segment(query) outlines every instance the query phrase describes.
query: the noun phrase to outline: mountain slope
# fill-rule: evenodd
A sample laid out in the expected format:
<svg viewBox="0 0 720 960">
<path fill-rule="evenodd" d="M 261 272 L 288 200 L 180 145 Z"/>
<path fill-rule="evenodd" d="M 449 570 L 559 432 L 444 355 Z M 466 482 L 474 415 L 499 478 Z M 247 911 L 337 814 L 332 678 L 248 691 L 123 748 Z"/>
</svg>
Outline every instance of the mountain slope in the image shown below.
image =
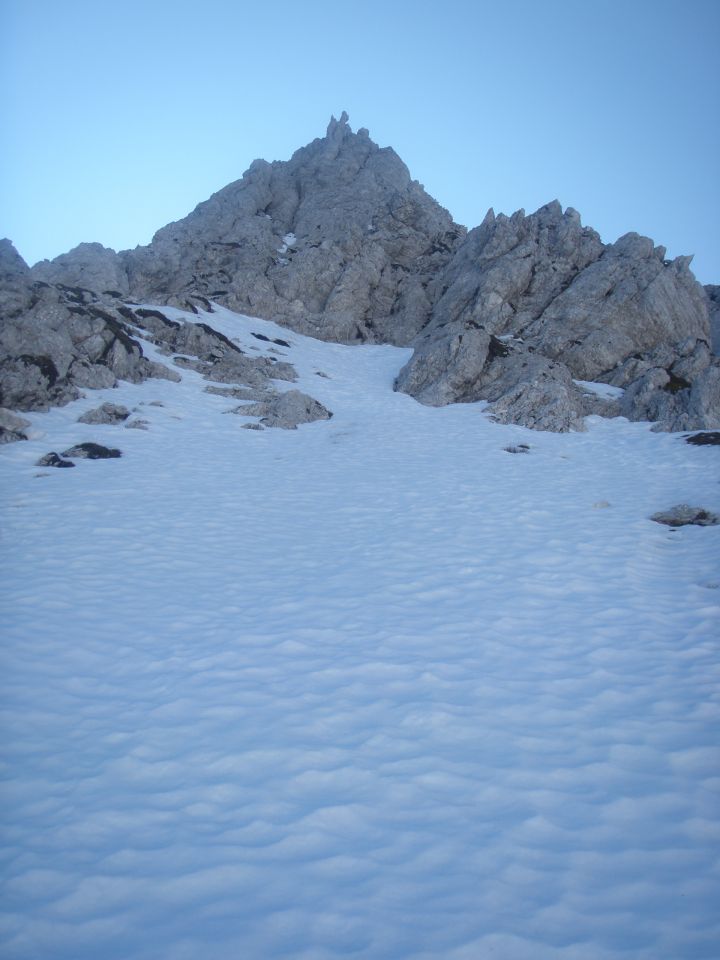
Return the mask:
<svg viewBox="0 0 720 960">
<path fill-rule="evenodd" d="M 103 389 L 59 407 L 27 413 L 29 441 L 6 446 L 0 459 L 5 642 L 2 660 L 5 879 L 1 953 L 12 960 L 270 959 L 465 960 L 496 955 L 511 960 L 709 958 L 718 942 L 716 649 L 719 527 L 673 529 L 650 521 L 650 514 L 682 501 L 719 511 L 715 447 L 693 447 L 641 424 L 592 417 L 585 433 L 538 433 L 488 420 L 482 402 L 431 408 L 391 389 L 411 350 L 323 343 L 219 308 L 200 317 L 166 309 L 169 321 L 201 321 L 260 362 L 291 364 L 298 377 L 272 386 L 316 396 L 334 417 L 291 430 L 243 428 L 260 420 L 237 412 L 243 401 L 187 366 L 179 383 L 160 378 Z M 38 468 L 37 458 L 84 441 L 120 448 L 121 459 L 76 462 L 75 469 Z M 147 430 L 76 421 L 102 401 L 123 404 Z M 136 334 L 148 362 L 169 363 L 159 346 Z"/>
</svg>

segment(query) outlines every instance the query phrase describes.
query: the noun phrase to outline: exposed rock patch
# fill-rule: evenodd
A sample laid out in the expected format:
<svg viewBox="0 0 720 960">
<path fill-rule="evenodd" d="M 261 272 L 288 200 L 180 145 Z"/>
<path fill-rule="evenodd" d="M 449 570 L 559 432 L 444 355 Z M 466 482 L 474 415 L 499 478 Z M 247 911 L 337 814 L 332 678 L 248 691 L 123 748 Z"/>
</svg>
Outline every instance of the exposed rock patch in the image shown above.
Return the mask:
<svg viewBox="0 0 720 960">
<path fill-rule="evenodd" d="M 78 422 L 89 424 L 116 424 L 121 423 L 128 419 L 130 415 L 130 411 L 124 406 L 110 403 L 104 403 L 99 407 L 91 410 L 82 415 L 78 418 Z"/>
<path fill-rule="evenodd" d="M 69 460 L 63 460 L 56 452 L 52 451 L 42 457 L 38 460 L 36 465 L 42 467 L 72 468 L 76 465 Z"/>
<path fill-rule="evenodd" d="M 690 444 L 697 445 L 720 445 L 720 432 L 716 431 L 709 432 L 703 432 L 694 434 L 685 438 L 685 441 Z"/>
<path fill-rule="evenodd" d="M 63 457 L 94 460 L 98 459 L 119 458 L 123 455 L 119 449 L 109 448 L 103 445 L 92 442 L 84 442 L 73 446 L 62 453 Z"/>
<path fill-rule="evenodd" d="M 261 425 L 268 427 L 274 427 L 284 429 L 296 429 L 298 425 L 332 418 L 332 413 L 316 400 L 297 390 L 290 390 L 267 399 L 252 403 L 236 408 L 233 412 L 245 416 L 259 417 Z"/>
<path fill-rule="evenodd" d="M 20 410 L 42 410 L 54 405 L 61 405 L 80 397 L 82 388 L 104 388 L 114 386 L 118 379 L 139 382 L 149 377 L 178 378 L 173 371 L 144 357 L 142 348 L 115 304 L 109 303 L 92 290 L 35 280 L 14 250 L 4 243 L 0 266 L 3 280 L 0 286 L 0 402 L 3 406 Z"/>
<path fill-rule="evenodd" d="M 720 523 L 720 516 L 702 508 L 690 506 L 686 504 L 681 504 L 667 510 L 656 513 L 649 518 L 655 522 L 674 527 L 678 527 L 686 525 L 698 525 L 703 526 L 716 525 Z"/>
<path fill-rule="evenodd" d="M 4 408 L 0 408 L 0 444 L 15 442 L 28 439 L 27 434 L 25 432 L 27 428 L 31 427 L 31 422 L 19 416 Z"/>
</svg>

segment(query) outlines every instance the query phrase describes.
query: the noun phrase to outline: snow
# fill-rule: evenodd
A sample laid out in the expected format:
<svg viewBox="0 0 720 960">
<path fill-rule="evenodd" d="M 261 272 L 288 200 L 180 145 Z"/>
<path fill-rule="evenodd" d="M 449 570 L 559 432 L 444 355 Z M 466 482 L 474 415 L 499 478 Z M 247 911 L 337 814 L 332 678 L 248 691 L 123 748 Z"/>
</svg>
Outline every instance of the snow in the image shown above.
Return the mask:
<svg viewBox="0 0 720 960">
<path fill-rule="evenodd" d="M 574 380 L 574 383 L 590 393 L 606 399 L 618 399 L 622 397 L 625 389 L 601 382 Z"/>
<path fill-rule="evenodd" d="M 297 239 L 294 233 L 287 233 L 283 238 L 283 242 L 281 246 L 276 250 L 281 254 L 286 253 L 290 247 L 292 247 L 297 243 Z"/>
<path fill-rule="evenodd" d="M 334 418 L 289 431 L 241 429 L 253 419 L 228 413 L 238 402 L 204 392 L 205 381 L 184 369 L 182 382 L 154 381 L 95 392 L 61 409 L 31 415 L 34 439 L 0 450 L 3 611 L 3 902 L 0 954 L 8 960 L 235 960 L 365 958 L 376 960 L 577 960 L 718 957 L 718 639 L 720 528 L 666 528 L 646 518 L 681 501 L 719 510 L 716 447 L 691 447 L 644 424 L 589 417 L 587 433 L 553 435 L 490 422 L 481 403 L 430 409 L 391 389 L 408 351 L 390 347 L 347 347 L 306 339 L 273 324 L 219 310 L 201 318 L 259 355 L 288 359 L 302 375 L 296 385 L 333 410 Z M 88 439 L 123 449 L 120 461 L 79 461 L 72 471 L 37 468 L 38 457 Z M 107 400 L 124 404 L 149 423 L 148 431 L 76 423 L 77 416 Z M 253 339 L 252 332 L 290 341 L 288 349 Z M 531 445 L 527 456 L 505 452 L 519 441 Z"/>
</svg>

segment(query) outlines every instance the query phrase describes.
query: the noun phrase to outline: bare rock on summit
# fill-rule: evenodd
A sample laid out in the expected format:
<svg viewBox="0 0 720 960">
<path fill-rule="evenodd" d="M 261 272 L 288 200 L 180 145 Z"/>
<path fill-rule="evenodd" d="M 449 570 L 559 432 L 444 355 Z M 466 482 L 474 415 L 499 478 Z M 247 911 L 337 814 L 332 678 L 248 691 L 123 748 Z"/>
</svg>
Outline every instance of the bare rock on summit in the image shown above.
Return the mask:
<svg viewBox="0 0 720 960">
<path fill-rule="evenodd" d="M 393 149 L 378 147 L 363 129 L 353 134 L 344 112 L 339 121 L 332 118 L 325 136 L 298 150 L 288 162 L 255 161 L 241 179 L 221 189 L 185 218 L 158 231 L 149 245 L 115 255 L 96 244 L 84 244 L 65 256 L 32 269 L 38 278 L 77 285 L 90 276 L 104 289 L 115 289 L 139 302 L 170 303 L 190 309 L 216 301 L 244 313 L 275 319 L 294 329 L 326 340 L 408 343 L 427 321 L 432 305 L 427 289 L 434 275 L 446 264 L 465 231 L 415 182 Z"/>
</svg>

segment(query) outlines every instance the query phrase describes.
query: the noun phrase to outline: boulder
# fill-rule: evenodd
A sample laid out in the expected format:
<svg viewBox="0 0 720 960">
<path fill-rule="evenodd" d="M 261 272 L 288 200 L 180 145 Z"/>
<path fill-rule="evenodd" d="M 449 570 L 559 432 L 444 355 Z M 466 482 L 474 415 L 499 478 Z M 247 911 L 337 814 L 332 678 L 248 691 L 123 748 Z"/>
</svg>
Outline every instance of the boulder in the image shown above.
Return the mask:
<svg viewBox="0 0 720 960">
<path fill-rule="evenodd" d="M 63 460 L 56 452 L 52 451 L 40 458 L 37 462 L 37 466 L 44 467 L 71 468 L 76 466 L 69 460 Z"/>
<path fill-rule="evenodd" d="M 658 523 L 674 527 L 689 525 L 698 525 L 703 526 L 716 525 L 720 523 L 720 516 L 700 507 L 695 507 L 685 504 L 680 504 L 667 510 L 658 512 L 652 515 L 650 519 Z"/>
<path fill-rule="evenodd" d="M 90 424 L 116 424 L 126 421 L 130 415 L 130 411 L 125 406 L 109 403 L 104 403 L 99 407 L 91 410 L 82 415 L 78 418 L 78 422 Z"/>
<path fill-rule="evenodd" d="M 123 455 L 119 449 L 109 448 L 103 445 L 92 442 L 85 442 L 73 446 L 62 453 L 63 457 L 92 460 L 114 458 L 119 458 Z"/>
<path fill-rule="evenodd" d="M 274 427 L 284 429 L 296 429 L 299 424 L 309 423 L 319 420 L 329 420 L 333 415 L 321 404 L 309 396 L 297 390 L 291 390 L 255 403 L 249 403 L 237 408 L 232 412 L 245 416 L 261 417 L 260 424 L 266 427 Z"/>
</svg>

